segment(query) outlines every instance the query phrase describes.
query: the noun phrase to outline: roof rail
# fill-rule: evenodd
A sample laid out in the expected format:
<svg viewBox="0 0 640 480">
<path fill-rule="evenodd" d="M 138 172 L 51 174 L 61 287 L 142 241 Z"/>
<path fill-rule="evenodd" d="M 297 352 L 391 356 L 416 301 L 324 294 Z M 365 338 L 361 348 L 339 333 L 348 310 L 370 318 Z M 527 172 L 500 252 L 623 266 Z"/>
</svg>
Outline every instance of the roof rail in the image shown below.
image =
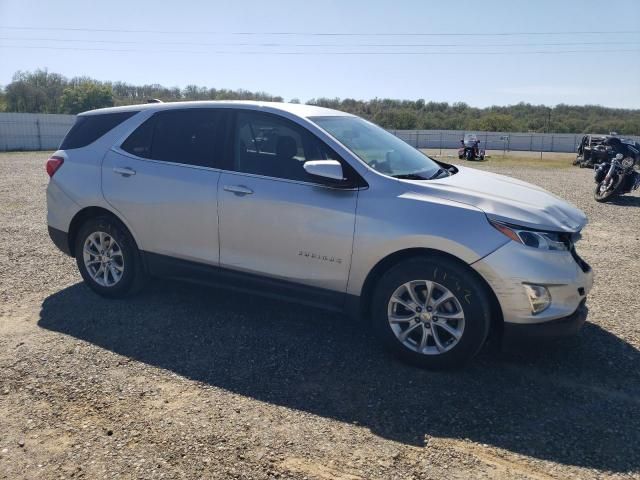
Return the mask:
<svg viewBox="0 0 640 480">
<path fill-rule="evenodd" d="M 145 102 L 150 103 L 165 103 L 162 100 L 154 98 L 150 98 Z"/>
</svg>

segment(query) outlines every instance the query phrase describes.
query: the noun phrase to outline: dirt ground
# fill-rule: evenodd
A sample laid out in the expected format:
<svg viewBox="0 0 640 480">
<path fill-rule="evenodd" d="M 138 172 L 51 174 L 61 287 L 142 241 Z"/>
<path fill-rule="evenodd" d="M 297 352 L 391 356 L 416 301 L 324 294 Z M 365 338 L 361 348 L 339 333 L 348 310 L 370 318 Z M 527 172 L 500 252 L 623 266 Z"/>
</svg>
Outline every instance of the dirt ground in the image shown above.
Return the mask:
<svg viewBox="0 0 640 480">
<path fill-rule="evenodd" d="M 638 293 L 640 266 L 640 198 L 637 192 L 605 205 L 594 202 L 591 171 L 576 169 L 509 167 L 490 162 L 477 165 L 541 185 L 585 210 L 591 220 L 577 249 L 596 271 L 595 286 L 589 298 L 589 322 L 577 338 L 513 348 L 506 353 L 483 352 L 469 367 L 455 372 L 428 372 L 404 365 L 382 352 L 369 334 L 367 324 L 302 306 L 174 282 L 156 281 L 140 295 L 122 302 L 100 299 L 81 284 L 74 261 L 56 250 L 46 234 L 44 153 L 0 154 L 0 479 L 119 478 L 365 479 L 410 478 L 420 479 L 515 478 L 538 480 L 574 478 L 640 478 L 640 297 Z"/>
</svg>

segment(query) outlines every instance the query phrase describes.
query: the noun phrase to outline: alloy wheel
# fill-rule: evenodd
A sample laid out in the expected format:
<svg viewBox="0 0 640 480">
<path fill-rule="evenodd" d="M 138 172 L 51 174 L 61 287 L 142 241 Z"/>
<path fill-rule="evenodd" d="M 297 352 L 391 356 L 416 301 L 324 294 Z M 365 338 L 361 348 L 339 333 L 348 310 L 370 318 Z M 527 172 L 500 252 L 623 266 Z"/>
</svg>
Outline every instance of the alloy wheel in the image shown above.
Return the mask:
<svg viewBox="0 0 640 480">
<path fill-rule="evenodd" d="M 83 248 L 83 258 L 86 269 L 91 278 L 99 285 L 105 287 L 111 287 L 117 284 L 121 279 L 125 268 L 122 250 L 118 243 L 110 234 L 101 231 L 94 232 L 87 236 Z"/>
<path fill-rule="evenodd" d="M 427 280 L 415 280 L 403 284 L 394 291 L 388 303 L 388 324 L 398 340 L 406 347 L 418 353 L 428 355 L 438 355 L 449 351 L 457 345 L 462 337 L 465 325 L 465 316 L 459 300 L 449 289 L 438 283 Z"/>
</svg>

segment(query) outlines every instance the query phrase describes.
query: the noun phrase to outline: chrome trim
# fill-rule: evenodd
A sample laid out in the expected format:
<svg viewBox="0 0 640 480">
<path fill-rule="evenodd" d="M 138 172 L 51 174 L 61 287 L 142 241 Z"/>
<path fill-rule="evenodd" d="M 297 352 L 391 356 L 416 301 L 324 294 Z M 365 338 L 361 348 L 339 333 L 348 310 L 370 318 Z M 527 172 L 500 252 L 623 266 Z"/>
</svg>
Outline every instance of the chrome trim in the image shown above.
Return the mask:
<svg viewBox="0 0 640 480">
<path fill-rule="evenodd" d="M 166 161 L 162 160 L 150 159 L 134 155 L 124 150 L 118 146 L 112 146 L 110 150 L 116 153 L 138 161 L 143 161 L 151 163 L 174 166 L 191 168 L 193 169 L 210 171 L 217 172 L 224 172 L 225 170 L 213 167 L 200 166 L 196 165 L 186 164 L 178 162 Z"/>
</svg>

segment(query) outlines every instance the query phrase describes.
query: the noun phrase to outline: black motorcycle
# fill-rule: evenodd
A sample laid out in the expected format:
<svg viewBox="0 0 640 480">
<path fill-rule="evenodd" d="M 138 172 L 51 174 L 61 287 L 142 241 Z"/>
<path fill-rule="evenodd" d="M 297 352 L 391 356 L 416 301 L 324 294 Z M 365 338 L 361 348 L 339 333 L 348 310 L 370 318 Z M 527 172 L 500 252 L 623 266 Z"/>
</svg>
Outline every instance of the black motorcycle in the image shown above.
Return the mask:
<svg viewBox="0 0 640 480">
<path fill-rule="evenodd" d="M 464 138 L 460 140 L 461 146 L 458 152 L 458 159 L 465 159 L 469 161 L 483 161 L 485 157 L 485 150 L 480 148 L 480 140 L 478 140 L 477 136 L 473 134 L 465 134 Z"/>
<path fill-rule="evenodd" d="M 609 162 L 605 162 L 595 166 L 595 181 L 597 185 L 594 193 L 594 197 L 597 202 L 605 202 L 617 195 L 628 193 L 636 189 L 640 186 L 640 174 L 634 168 L 638 160 L 638 156 L 626 156 L 618 152 Z"/>
</svg>

